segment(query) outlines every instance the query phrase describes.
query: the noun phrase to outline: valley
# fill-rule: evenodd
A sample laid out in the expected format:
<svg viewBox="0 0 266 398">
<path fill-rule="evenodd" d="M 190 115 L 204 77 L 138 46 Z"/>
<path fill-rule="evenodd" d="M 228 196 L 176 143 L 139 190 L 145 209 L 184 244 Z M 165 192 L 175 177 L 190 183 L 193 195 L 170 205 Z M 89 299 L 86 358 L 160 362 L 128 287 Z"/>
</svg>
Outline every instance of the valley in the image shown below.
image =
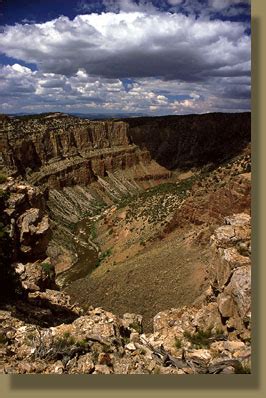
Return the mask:
<svg viewBox="0 0 266 398">
<path fill-rule="evenodd" d="M 245 357 L 249 351 L 250 327 L 250 281 L 247 276 L 250 268 L 251 149 L 250 142 L 250 114 L 215 114 L 126 119 L 122 120 L 94 121 L 58 113 L 36 118 L 1 117 L 0 165 L 5 181 L 1 184 L 3 217 L 1 221 L 9 235 L 10 252 L 8 277 L 22 295 L 26 290 L 28 297 L 38 298 L 36 305 L 40 305 L 42 293 L 52 304 L 55 290 L 70 301 L 64 307 L 73 309 L 77 316 L 88 316 L 99 307 L 125 320 L 125 314 L 140 314 L 142 320 L 133 317 L 144 335 L 138 330 L 139 335 L 155 347 L 161 342 L 171 355 L 179 355 L 179 348 L 174 348 L 173 341 L 180 338 L 189 355 L 193 351 L 185 332 L 195 333 L 202 329 L 219 330 L 230 341 L 241 342 L 242 351 L 239 357 L 231 353 L 222 356 L 228 359 Z M 236 272 L 243 273 L 238 282 L 240 286 L 236 295 L 229 288 Z M 135 331 L 128 332 L 128 341 L 121 343 L 128 361 L 132 361 L 130 348 L 125 348 Z M 231 235 L 216 235 L 216 231 L 227 227 L 234 228 L 236 239 Z M 170 315 L 171 311 L 179 311 L 177 318 Z M 200 321 L 197 317 L 199 313 L 205 314 Z M 5 285 L 2 292 L 11 289 Z"/>
</svg>

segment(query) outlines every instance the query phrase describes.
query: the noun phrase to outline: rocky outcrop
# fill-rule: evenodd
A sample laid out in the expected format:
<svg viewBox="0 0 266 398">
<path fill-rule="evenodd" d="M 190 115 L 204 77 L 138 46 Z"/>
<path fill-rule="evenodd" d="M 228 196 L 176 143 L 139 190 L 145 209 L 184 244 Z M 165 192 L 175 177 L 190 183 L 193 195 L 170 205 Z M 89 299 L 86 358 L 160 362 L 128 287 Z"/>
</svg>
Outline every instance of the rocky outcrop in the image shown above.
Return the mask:
<svg viewBox="0 0 266 398">
<path fill-rule="evenodd" d="M 22 287 L 24 291 L 29 292 L 40 291 L 44 291 L 48 288 L 56 288 L 56 285 L 54 281 L 55 276 L 54 271 L 54 267 L 53 267 L 49 258 L 47 258 L 43 261 L 38 260 L 33 263 L 26 263 L 26 264 L 18 262 L 11 264 L 12 269 L 13 268 L 19 279 Z"/>
<path fill-rule="evenodd" d="M 30 293 L 31 311 L 38 315 L 38 323 L 46 323 L 46 328 L 36 324 L 37 319 L 33 322 L 26 322 L 20 319 L 19 309 L 0 311 L 1 326 L 0 331 L 0 373 L 86 374 L 185 374 L 250 373 L 250 346 L 238 340 L 231 340 L 229 336 L 221 330 L 197 333 L 190 332 L 198 324 L 202 325 L 204 314 L 189 308 L 161 313 L 154 318 L 154 333 L 147 335 L 142 333 L 141 316 L 134 314 L 125 314 L 120 318 L 111 313 L 100 308 L 91 308 L 84 313 L 79 307 L 70 306 L 68 297 L 62 294 L 47 290 L 46 293 Z M 52 314 L 59 304 L 61 308 L 60 323 L 51 326 Z M 41 306 L 42 300 L 46 300 L 49 304 L 49 308 Z M 63 313 L 61 309 L 71 311 L 73 315 Z M 210 313 L 214 311 L 209 307 Z"/>
<path fill-rule="evenodd" d="M 197 358 L 206 365 L 217 362 L 225 357 L 241 359 L 250 368 L 251 314 L 251 281 L 250 216 L 245 213 L 241 213 L 225 218 L 225 225 L 216 229 L 211 239 L 214 255 L 213 261 L 208 269 L 210 286 L 202 296 L 201 301 L 197 299 L 194 306 L 162 311 L 154 317 L 154 332 L 148 339 L 153 346 L 159 347 L 163 345 L 166 351 L 174 355 L 177 347 L 187 350 L 186 357 L 191 358 Z M 192 350 L 197 347 L 197 351 Z"/>
<path fill-rule="evenodd" d="M 8 253 L 6 253 L 3 267 L 5 267 L 6 273 L 10 275 L 10 281 L 17 279 L 17 287 L 5 286 L 5 280 L 2 281 L 1 291 L 7 291 L 10 289 L 14 294 L 16 289 L 20 286 L 24 292 L 28 291 L 43 290 L 49 287 L 55 287 L 53 267 L 47 257 L 46 251 L 51 237 L 50 225 L 48 216 L 45 211 L 46 203 L 43 193 L 37 188 L 25 183 L 19 182 L 10 177 L 6 183 L 2 184 L 2 204 L 1 219 L 6 242 L 0 242 L 8 246 Z"/>
<path fill-rule="evenodd" d="M 210 280 L 213 287 L 216 290 L 218 307 L 220 313 L 227 327 L 244 338 L 248 336 L 250 339 L 251 319 L 251 245 L 250 239 L 251 231 L 250 216 L 245 213 L 244 213 L 225 218 L 226 225 L 217 229 L 211 239 L 216 252 L 219 256 L 219 260 L 216 266 L 210 269 Z"/>
</svg>

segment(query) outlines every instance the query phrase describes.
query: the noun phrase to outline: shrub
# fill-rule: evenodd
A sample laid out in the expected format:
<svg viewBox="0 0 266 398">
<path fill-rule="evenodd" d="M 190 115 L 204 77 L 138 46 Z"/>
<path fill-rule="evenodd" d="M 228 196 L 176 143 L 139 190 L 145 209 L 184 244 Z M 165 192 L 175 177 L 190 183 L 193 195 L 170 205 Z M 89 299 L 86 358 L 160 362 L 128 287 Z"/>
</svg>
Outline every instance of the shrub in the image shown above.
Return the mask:
<svg viewBox="0 0 266 398">
<path fill-rule="evenodd" d="M 7 178 L 7 176 L 3 174 L 0 174 L 0 184 L 1 184 L 5 182 L 6 182 Z"/>
<path fill-rule="evenodd" d="M 53 274 L 54 270 L 54 266 L 51 264 L 47 262 L 45 262 L 41 264 L 42 268 L 42 269 L 46 275 L 51 276 Z"/>
<path fill-rule="evenodd" d="M 87 349 L 89 344 L 87 340 L 85 339 L 80 339 L 82 340 L 78 340 L 76 343 L 76 346 L 79 347 L 86 349 Z"/>
<path fill-rule="evenodd" d="M 1 188 L 0 190 L 0 199 L 5 202 L 10 196 L 10 192 L 6 191 L 3 191 Z"/>
<path fill-rule="evenodd" d="M 0 239 L 4 238 L 6 234 L 5 228 L 3 223 L 1 221 L 0 224 Z"/>
<path fill-rule="evenodd" d="M 95 266 L 98 267 L 103 260 L 108 257 L 111 256 L 112 253 L 110 248 L 108 249 L 104 252 L 100 254 L 96 262 Z"/>
<path fill-rule="evenodd" d="M 251 374 L 251 370 L 250 367 L 246 366 L 243 366 L 240 362 L 239 365 L 238 364 L 235 368 L 235 374 Z"/>
<path fill-rule="evenodd" d="M 5 333 L 1 331 L 0 334 L 0 345 L 4 345 L 8 340 L 8 339 Z"/>
<path fill-rule="evenodd" d="M 141 334 L 143 332 L 142 325 L 137 322 L 132 322 L 134 323 L 129 324 L 129 328 L 130 328 L 134 329 L 137 333 Z"/>
<path fill-rule="evenodd" d="M 213 328 L 209 328 L 206 330 L 198 330 L 196 333 L 192 334 L 189 332 L 185 331 L 184 333 L 184 337 L 196 348 L 202 348 L 206 347 L 208 348 L 210 344 L 210 338 L 214 336 L 211 330 Z"/>
<path fill-rule="evenodd" d="M 53 347 L 55 351 L 60 351 L 75 344 L 75 340 L 74 337 L 69 334 L 68 338 L 63 335 L 63 337 L 60 337 L 55 340 L 53 344 Z"/>
<path fill-rule="evenodd" d="M 95 240 L 97 236 L 96 223 L 93 223 L 91 226 L 91 239 L 94 240 Z"/>
<path fill-rule="evenodd" d="M 176 349 L 180 349 L 182 347 L 182 343 L 181 339 L 180 339 L 176 337 L 175 336 L 175 341 L 174 345 Z"/>
</svg>

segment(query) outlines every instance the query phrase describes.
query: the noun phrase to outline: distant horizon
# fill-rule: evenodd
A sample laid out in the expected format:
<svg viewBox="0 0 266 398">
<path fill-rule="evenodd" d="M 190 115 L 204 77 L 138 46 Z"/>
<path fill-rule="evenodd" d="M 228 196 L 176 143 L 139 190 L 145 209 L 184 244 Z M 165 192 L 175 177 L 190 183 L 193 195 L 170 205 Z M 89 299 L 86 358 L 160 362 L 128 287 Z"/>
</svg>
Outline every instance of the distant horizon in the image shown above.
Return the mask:
<svg viewBox="0 0 266 398">
<path fill-rule="evenodd" d="M 199 114 L 213 112 L 245 112 L 251 110 L 251 11 L 250 0 L 98 0 L 94 2 L 87 0 L 48 0 L 44 2 L 12 0 L 4 3 L 0 18 L 0 112 L 8 114 L 20 113 L 27 114 L 51 112 L 56 108 L 61 112 L 89 113 L 139 113 L 151 116 L 161 116 L 169 114 Z"/>
<path fill-rule="evenodd" d="M 251 113 L 251 109 L 246 111 L 228 112 L 217 111 L 209 112 L 196 113 L 176 114 L 172 114 L 152 115 L 148 114 L 122 113 L 117 112 L 109 113 L 99 112 L 95 113 L 69 112 L 56 111 L 48 112 L 25 113 L 20 112 L 14 113 L 0 113 L 0 115 L 13 116 L 33 116 L 37 115 L 56 114 L 64 114 L 70 116 L 77 116 L 77 117 L 81 116 L 81 115 L 85 117 L 90 116 L 116 116 L 128 118 L 130 114 L 131 115 L 135 115 L 131 117 L 135 117 L 139 118 L 144 117 L 160 117 L 183 116 L 189 116 L 198 115 L 196 116 L 211 114 L 228 114 L 247 113 Z"/>
</svg>

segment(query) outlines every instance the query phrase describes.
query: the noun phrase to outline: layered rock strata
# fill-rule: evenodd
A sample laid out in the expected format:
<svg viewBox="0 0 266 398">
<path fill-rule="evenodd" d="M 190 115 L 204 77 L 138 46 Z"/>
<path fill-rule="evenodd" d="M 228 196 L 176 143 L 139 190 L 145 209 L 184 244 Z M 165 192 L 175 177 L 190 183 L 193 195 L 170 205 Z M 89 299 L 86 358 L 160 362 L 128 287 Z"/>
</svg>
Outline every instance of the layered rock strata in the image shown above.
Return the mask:
<svg viewBox="0 0 266 398">
<path fill-rule="evenodd" d="M 64 117 L 53 117 L 29 120 L 12 119 L 1 121 L 1 134 L 0 149 L 3 165 L 27 178 L 32 184 L 46 186 L 52 189 L 61 189 L 66 186 L 81 185 L 87 185 L 98 180 L 117 170 L 127 170 L 139 165 L 149 166 L 151 159 L 148 150 L 139 150 L 139 147 L 129 142 L 128 133 L 128 124 L 121 121 L 95 122 L 68 116 Z M 159 178 L 169 177 L 169 172 L 163 168 L 157 165 L 156 170 L 149 169 L 147 173 L 143 170 L 143 175 L 136 175 L 137 179 L 142 177 Z"/>
</svg>

